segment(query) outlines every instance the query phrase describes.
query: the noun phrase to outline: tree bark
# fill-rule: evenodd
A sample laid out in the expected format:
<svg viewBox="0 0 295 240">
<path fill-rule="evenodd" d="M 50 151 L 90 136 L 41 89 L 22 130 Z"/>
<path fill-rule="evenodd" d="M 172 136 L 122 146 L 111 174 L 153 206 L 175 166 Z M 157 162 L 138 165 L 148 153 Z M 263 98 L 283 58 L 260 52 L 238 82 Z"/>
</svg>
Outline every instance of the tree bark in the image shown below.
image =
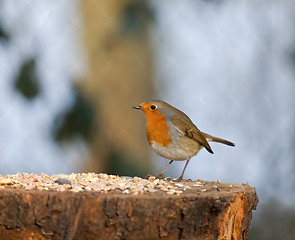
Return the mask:
<svg viewBox="0 0 295 240">
<path fill-rule="evenodd" d="M 218 184 L 211 182 L 206 182 L 206 190 L 197 192 L 190 190 L 178 195 L 168 195 L 160 192 L 137 195 L 133 195 L 114 193 L 106 193 L 84 192 L 80 193 L 31 190 L 11 189 L 0 189 L 0 239 L 8 240 L 13 239 L 109 239 L 239 239 L 247 239 L 249 229 L 253 211 L 256 207 L 258 200 L 255 189 L 247 185 Z"/>
</svg>

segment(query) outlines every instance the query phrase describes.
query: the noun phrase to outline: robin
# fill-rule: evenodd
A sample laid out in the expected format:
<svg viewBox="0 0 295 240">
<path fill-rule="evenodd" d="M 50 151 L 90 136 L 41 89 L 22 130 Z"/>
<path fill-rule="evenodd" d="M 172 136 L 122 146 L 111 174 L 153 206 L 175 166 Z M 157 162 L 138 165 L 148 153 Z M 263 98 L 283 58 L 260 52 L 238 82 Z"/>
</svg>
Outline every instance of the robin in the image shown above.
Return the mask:
<svg viewBox="0 0 295 240">
<path fill-rule="evenodd" d="M 164 173 L 173 161 L 180 161 L 187 160 L 179 180 L 183 178 L 184 173 L 191 158 L 197 154 L 201 148 L 205 147 L 205 148 L 209 153 L 214 154 L 208 142 L 216 142 L 225 144 L 231 146 L 235 146 L 235 144 L 222 138 L 215 137 L 200 131 L 186 114 L 165 102 L 156 100 L 151 102 L 145 102 L 137 106 L 132 107 L 144 112 L 146 119 L 146 133 L 148 142 L 158 155 L 171 160 L 158 177 L 162 177 Z"/>
</svg>

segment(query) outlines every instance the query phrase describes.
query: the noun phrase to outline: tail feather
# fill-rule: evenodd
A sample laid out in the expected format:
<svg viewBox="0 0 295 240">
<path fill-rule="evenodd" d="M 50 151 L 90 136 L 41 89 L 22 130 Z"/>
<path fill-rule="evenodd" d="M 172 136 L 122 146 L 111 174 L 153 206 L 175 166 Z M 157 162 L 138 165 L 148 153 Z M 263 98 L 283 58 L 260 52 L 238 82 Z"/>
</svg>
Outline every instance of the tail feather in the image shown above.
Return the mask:
<svg viewBox="0 0 295 240">
<path fill-rule="evenodd" d="M 235 144 L 231 142 L 224 139 L 212 136 L 208 134 L 202 132 L 203 135 L 209 143 L 209 141 L 216 142 L 228 145 L 229 146 L 233 146 L 234 148 Z"/>
</svg>

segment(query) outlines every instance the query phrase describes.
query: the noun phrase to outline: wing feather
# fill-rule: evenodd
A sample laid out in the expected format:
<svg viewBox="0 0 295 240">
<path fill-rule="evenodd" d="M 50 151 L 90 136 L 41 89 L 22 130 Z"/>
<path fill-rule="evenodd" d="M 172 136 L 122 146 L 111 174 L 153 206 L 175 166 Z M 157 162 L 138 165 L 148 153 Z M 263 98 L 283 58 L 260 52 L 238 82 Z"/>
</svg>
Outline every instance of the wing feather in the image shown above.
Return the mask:
<svg viewBox="0 0 295 240">
<path fill-rule="evenodd" d="M 182 133 L 186 136 L 198 142 L 201 146 L 205 147 L 207 151 L 213 154 L 213 152 L 208 142 L 201 132 L 193 123 L 189 118 L 187 115 L 180 111 L 179 112 L 183 114 L 175 114 L 171 119 L 171 123 Z"/>
</svg>

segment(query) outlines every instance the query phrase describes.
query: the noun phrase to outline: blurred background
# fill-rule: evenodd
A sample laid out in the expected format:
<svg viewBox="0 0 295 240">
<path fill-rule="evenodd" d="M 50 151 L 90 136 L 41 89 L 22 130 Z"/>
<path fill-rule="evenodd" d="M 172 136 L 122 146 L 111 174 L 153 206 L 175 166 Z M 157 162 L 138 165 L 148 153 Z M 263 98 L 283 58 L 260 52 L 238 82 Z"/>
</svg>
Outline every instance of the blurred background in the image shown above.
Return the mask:
<svg viewBox="0 0 295 240">
<path fill-rule="evenodd" d="M 145 134 L 145 122 L 143 114 L 131 108 L 149 99 L 161 99 L 184 111 L 202 131 L 235 142 L 237 147 L 231 148 L 223 145 L 211 144 L 215 154 L 211 155 L 204 150 L 191 160 L 184 178 L 237 183 L 247 183 L 256 188 L 260 201 L 254 214 L 249 239 L 295 239 L 295 130 L 295 0 L 200 0 L 170 1 L 108 0 L 101 1 L 87 0 L 57 1 L 47 0 L 0 0 L 0 133 L 1 163 L 0 174 L 14 174 L 18 172 L 27 172 L 55 174 L 77 172 L 103 172 L 114 174 L 145 177 L 148 173 L 157 175 L 169 161 L 155 155 L 148 145 Z M 179 177 L 185 162 L 174 162 L 166 172 L 166 176 Z"/>
</svg>

